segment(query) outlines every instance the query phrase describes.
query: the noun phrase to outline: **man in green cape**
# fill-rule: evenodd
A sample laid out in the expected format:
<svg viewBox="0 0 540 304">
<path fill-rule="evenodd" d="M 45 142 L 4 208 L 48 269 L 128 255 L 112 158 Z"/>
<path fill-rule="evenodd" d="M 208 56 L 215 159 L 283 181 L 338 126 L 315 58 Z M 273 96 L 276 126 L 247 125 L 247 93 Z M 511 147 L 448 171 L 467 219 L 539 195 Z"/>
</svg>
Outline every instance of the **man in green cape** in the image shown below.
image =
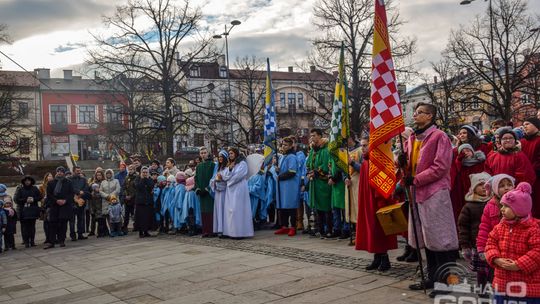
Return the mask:
<svg viewBox="0 0 540 304">
<path fill-rule="evenodd" d="M 214 174 L 215 163 L 214 163 L 213 158 L 208 152 L 207 147 L 200 147 L 199 154 L 203 161 L 197 165 L 195 173 L 195 191 L 199 198 L 201 211 L 202 233 L 202 237 L 208 237 L 213 235 L 213 220 L 214 200 L 210 193 L 210 181 Z"/>
<path fill-rule="evenodd" d="M 328 165 L 330 160 L 330 156 L 327 145 L 327 140 L 322 137 L 322 130 L 316 128 L 311 130 L 310 134 L 311 148 L 308 156 L 307 165 L 309 184 L 309 198 L 310 208 L 315 209 L 317 214 L 316 220 L 318 227 L 317 236 L 325 236 L 324 228 L 326 223 L 327 233 L 331 233 L 333 229 L 331 201 L 332 201 L 332 188 L 329 184 L 329 169 Z"/>
</svg>

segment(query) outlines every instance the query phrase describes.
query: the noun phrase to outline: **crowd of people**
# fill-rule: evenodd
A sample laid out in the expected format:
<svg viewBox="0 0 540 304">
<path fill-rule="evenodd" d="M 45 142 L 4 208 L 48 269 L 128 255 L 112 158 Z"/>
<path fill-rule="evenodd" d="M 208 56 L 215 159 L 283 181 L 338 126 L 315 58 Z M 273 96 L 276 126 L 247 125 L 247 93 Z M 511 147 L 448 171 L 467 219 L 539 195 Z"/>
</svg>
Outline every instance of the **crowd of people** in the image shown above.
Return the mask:
<svg viewBox="0 0 540 304">
<path fill-rule="evenodd" d="M 397 248 L 397 235 L 386 235 L 376 215 L 379 208 L 403 202 L 410 219 L 408 231 L 401 235 L 409 241 L 398 261 L 415 262 L 423 256 L 417 248 L 423 249 L 427 268 L 427 278 L 409 288 L 416 290 L 433 288 L 436 282 L 447 282 L 440 268 L 456 261 L 460 254 L 477 274 L 478 285 L 485 286 L 492 282 L 499 292 L 515 281 L 526 282 L 526 299 L 540 298 L 540 229 L 536 219 L 540 217 L 540 119 L 536 117 L 527 118 L 519 128 L 509 127 L 507 121 L 495 120 L 490 132 L 482 134 L 472 125 L 463 125 L 455 136 L 443 132 L 436 124 L 437 107 L 420 102 L 414 112 L 414 128 L 407 128 L 395 141 L 394 150 L 398 183 L 393 196 L 387 199 L 375 191 L 369 182 L 370 162 L 368 150 L 369 138 L 352 135 L 348 140 L 349 169 L 346 173 L 336 164 L 328 149 L 328 141 L 320 129 L 311 129 L 309 151 L 303 151 L 294 135 L 281 139 L 278 153 L 270 163 L 261 165 L 257 173 L 250 175 L 246 156 L 237 148 L 222 149 L 215 158 L 205 147 L 200 148 L 200 156 L 180 171 L 173 158 L 167 159 L 163 167 L 157 159 L 144 166 L 139 155 L 133 155 L 127 163 L 121 161 L 117 174 L 110 169 L 97 168 L 88 180 L 76 165 L 71 172 L 59 166 L 54 173 L 48 173 L 39 187 L 31 176 L 24 176 L 12 199 L 7 193 L 5 185 L 0 185 L 0 241 L 4 238 L 4 250 L 15 249 L 16 224 L 19 220 L 24 247 L 35 246 L 36 219 L 42 219 L 46 236 L 44 249 L 64 247 L 68 231 L 72 241 L 85 240 L 88 236 L 117 237 L 136 231 L 141 238 L 162 234 L 181 234 L 238 239 L 254 236 L 254 231 L 260 229 L 275 229 L 275 234 L 293 237 L 299 232 L 326 239 L 347 239 L 354 234 L 355 248 L 373 253 L 373 259 L 366 270 L 388 271 L 392 266 L 387 251 Z M 440 291 L 434 290 L 431 295 L 436 296 Z"/>
</svg>

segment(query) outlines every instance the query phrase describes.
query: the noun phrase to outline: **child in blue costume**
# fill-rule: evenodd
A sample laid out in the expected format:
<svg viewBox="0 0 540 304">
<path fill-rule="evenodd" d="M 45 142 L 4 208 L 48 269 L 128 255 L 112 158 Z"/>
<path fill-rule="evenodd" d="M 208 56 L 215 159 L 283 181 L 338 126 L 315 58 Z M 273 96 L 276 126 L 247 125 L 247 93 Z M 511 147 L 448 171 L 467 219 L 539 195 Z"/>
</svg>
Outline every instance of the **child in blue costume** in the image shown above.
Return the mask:
<svg viewBox="0 0 540 304">
<path fill-rule="evenodd" d="M 266 185 L 265 174 L 263 170 L 260 170 L 258 173 L 250 177 L 248 181 L 248 186 L 250 197 L 252 214 L 254 223 L 255 230 L 260 230 L 260 223 L 266 220 L 266 215 L 262 217 L 261 211 L 266 203 Z"/>
<path fill-rule="evenodd" d="M 166 186 L 166 177 L 162 175 L 160 175 L 159 177 L 158 175 L 156 182 L 153 192 L 154 211 L 155 215 L 155 222 L 157 225 L 159 229 L 159 233 L 162 234 L 163 232 L 162 220 L 161 211 L 161 207 L 163 203 L 164 190 Z"/>
<path fill-rule="evenodd" d="M 186 192 L 186 188 L 185 186 L 186 182 L 186 178 L 185 173 L 181 171 L 176 174 L 176 185 L 174 189 L 174 196 L 172 200 L 172 206 L 174 207 L 173 220 L 174 233 L 176 234 L 185 222 L 181 217 L 182 213 L 182 207 Z"/>
<path fill-rule="evenodd" d="M 194 177 L 191 177 L 186 180 L 186 193 L 183 201 L 182 212 L 182 218 L 186 223 L 189 235 L 192 236 L 197 233 L 197 227 L 201 225 L 201 221 L 200 204 L 199 199 L 194 190 L 195 184 Z"/>
</svg>

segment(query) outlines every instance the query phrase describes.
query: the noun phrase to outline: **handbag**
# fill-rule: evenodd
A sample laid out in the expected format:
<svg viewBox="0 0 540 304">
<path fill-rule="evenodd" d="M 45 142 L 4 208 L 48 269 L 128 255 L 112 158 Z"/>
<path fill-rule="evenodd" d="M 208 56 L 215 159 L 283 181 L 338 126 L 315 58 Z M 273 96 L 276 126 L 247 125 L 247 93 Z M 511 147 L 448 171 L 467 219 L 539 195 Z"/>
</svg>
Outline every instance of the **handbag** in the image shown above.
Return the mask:
<svg viewBox="0 0 540 304">
<path fill-rule="evenodd" d="M 386 236 L 399 234 L 404 232 L 408 230 L 408 224 L 407 219 L 404 212 L 404 203 L 398 203 L 380 208 L 376 213 L 377 218 Z"/>
</svg>

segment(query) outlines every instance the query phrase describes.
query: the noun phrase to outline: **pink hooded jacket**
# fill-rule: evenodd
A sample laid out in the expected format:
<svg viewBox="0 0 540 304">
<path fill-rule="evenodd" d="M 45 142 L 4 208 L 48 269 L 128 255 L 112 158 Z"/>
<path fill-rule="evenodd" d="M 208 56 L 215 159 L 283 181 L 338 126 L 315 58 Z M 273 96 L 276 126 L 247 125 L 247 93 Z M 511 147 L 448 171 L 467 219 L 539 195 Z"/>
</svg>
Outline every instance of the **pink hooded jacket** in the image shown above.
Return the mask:
<svg viewBox="0 0 540 304">
<path fill-rule="evenodd" d="M 484 252 L 488 237 L 489 234 L 493 229 L 499 223 L 501 219 L 501 213 L 500 208 L 498 202 L 500 197 L 498 192 L 499 182 L 506 178 L 510 180 L 514 185 L 515 179 L 509 175 L 503 174 L 499 174 L 492 177 L 486 184 L 486 190 L 488 190 L 488 195 L 494 194 L 493 195 L 492 199 L 487 203 L 485 207 L 482 215 L 476 242 L 477 250 L 479 252 Z"/>
</svg>

